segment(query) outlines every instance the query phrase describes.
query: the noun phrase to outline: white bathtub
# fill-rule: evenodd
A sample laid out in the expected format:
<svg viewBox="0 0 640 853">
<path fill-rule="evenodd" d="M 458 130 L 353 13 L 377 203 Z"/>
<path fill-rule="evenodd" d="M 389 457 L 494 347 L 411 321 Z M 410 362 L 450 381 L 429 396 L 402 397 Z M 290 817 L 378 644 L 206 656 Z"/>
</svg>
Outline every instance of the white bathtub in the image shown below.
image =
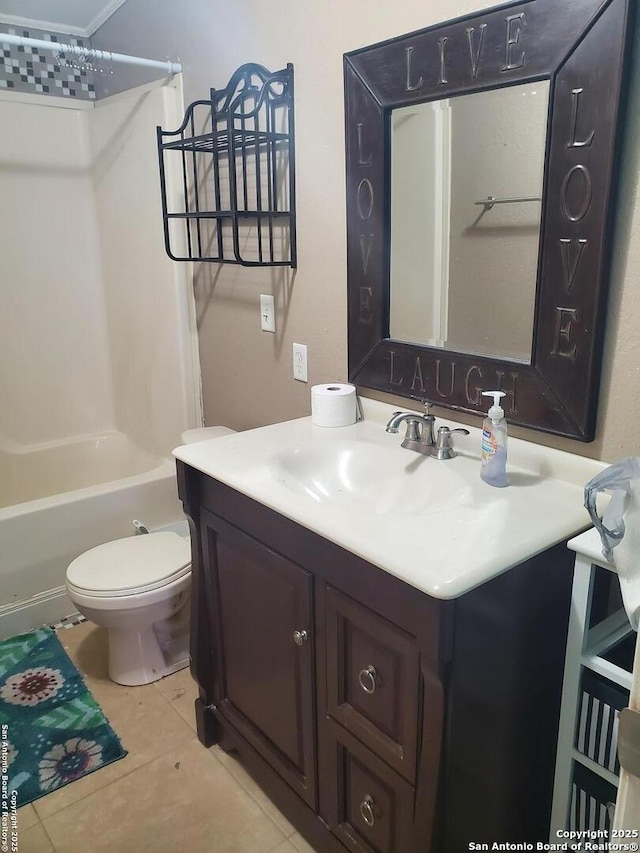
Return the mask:
<svg viewBox="0 0 640 853">
<path fill-rule="evenodd" d="M 139 448 L 125 434 L 113 432 L 28 448 L 3 442 L 0 448 L 0 639 L 53 621 L 75 612 L 64 591 L 65 572 L 70 561 L 93 546 L 134 533 L 133 519 L 139 519 L 150 529 L 157 529 L 184 519 L 176 490 L 175 465 L 172 460 L 157 458 Z"/>
</svg>

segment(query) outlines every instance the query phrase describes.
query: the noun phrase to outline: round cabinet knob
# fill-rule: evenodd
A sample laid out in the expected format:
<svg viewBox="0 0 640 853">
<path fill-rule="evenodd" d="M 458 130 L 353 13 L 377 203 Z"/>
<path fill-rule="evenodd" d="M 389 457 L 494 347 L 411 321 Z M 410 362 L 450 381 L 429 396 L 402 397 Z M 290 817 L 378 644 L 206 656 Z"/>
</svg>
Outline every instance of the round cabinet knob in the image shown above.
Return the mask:
<svg viewBox="0 0 640 853">
<path fill-rule="evenodd" d="M 308 632 L 305 630 L 299 631 L 297 630 L 293 632 L 293 639 L 297 646 L 301 646 L 308 641 L 309 637 Z"/>
<path fill-rule="evenodd" d="M 375 818 L 373 810 L 374 802 L 372 797 L 368 794 L 366 794 L 360 806 L 360 811 L 363 819 L 368 826 L 371 827 L 375 824 Z"/>
<path fill-rule="evenodd" d="M 375 692 L 377 684 L 376 685 L 377 671 L 373 665 L 369 665 L 365 669 L 361 670 L 358 677 L 360 685 L 365 692 L 372 695 Z"/>
</svg>

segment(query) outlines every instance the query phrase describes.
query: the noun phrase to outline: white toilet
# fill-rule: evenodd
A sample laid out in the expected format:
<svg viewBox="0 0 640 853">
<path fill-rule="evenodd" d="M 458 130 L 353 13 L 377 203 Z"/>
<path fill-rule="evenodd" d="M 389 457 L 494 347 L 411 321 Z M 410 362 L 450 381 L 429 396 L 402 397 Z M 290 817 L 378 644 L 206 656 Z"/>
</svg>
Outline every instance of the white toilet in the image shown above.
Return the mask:
<svg viewBox="0 0 640 853">
<path fill-rule="evenodd" d="M 150 683 L 188 665 L 189 651 L 189 613 L 191 560 L 190 538 L 164 531 L 118 539 L 95 547 L 79 556 L 69 565 L 66 575 L 67 594 L 82 615 L 92 622 L 108 629 L 108 676 L 117 683 L 130 686 Z M 190 430 L 181 435 L 184 444 L 218 437 L 234 432 L 225 426 Z"/>
</svg>

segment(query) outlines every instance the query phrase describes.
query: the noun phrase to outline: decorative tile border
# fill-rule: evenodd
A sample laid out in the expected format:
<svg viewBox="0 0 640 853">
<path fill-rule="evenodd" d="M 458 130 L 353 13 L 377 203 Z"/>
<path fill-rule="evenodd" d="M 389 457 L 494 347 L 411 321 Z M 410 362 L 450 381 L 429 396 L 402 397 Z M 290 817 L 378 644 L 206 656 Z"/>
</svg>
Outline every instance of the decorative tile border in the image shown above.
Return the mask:
<svg viewBox="0 0 640 853">
<path fill-rule="evenodd" d="M 72 628 L 87 621 L 85 617 L 78 613 L 68 617 L 65 617 L 58 622 L 47 626 L 56 631 L 63 629 L 67 629 Z"/>
<path fill-rule="evenodd" d="M 59 60 L 54 53 L 27 46 L 10 45 L 2 42 L 2 32 L 43 40 L 90 48 L 90 40 L 76 37 L 62 33 L 49 32 L 36 29 L 27 30 L 0 22 L 0 89 L 6 89 L 15 91 L 71 97 L 87 100 L 95 99 L 95 73 L 92 69 L 82 68 L 82 62 L 71 57 L 74 62 L 73 66 L 67 65 L 64 59 Z"/>
</svg>

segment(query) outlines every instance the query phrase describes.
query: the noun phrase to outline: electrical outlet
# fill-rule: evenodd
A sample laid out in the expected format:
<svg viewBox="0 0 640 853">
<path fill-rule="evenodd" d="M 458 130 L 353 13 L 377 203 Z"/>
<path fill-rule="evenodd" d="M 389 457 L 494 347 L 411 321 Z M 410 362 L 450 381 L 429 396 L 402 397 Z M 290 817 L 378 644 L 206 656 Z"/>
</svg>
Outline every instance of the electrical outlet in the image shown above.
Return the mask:
<svg viewBox="0 0 640 853">
<path fill-rule="evenodd" d="M 275 333 L 276 329 L 275 324 L 275 314 L 274 299 L 273 295 L 260 294 L 260 296 L 261 330 Z"/>
<path fill-rule="evenodd" d="M 293 376 L 295 380 L 306 382 L 308 381 L 307 365 L 307 346 L 301 344 L 293 343 Z"/>
</svg>

